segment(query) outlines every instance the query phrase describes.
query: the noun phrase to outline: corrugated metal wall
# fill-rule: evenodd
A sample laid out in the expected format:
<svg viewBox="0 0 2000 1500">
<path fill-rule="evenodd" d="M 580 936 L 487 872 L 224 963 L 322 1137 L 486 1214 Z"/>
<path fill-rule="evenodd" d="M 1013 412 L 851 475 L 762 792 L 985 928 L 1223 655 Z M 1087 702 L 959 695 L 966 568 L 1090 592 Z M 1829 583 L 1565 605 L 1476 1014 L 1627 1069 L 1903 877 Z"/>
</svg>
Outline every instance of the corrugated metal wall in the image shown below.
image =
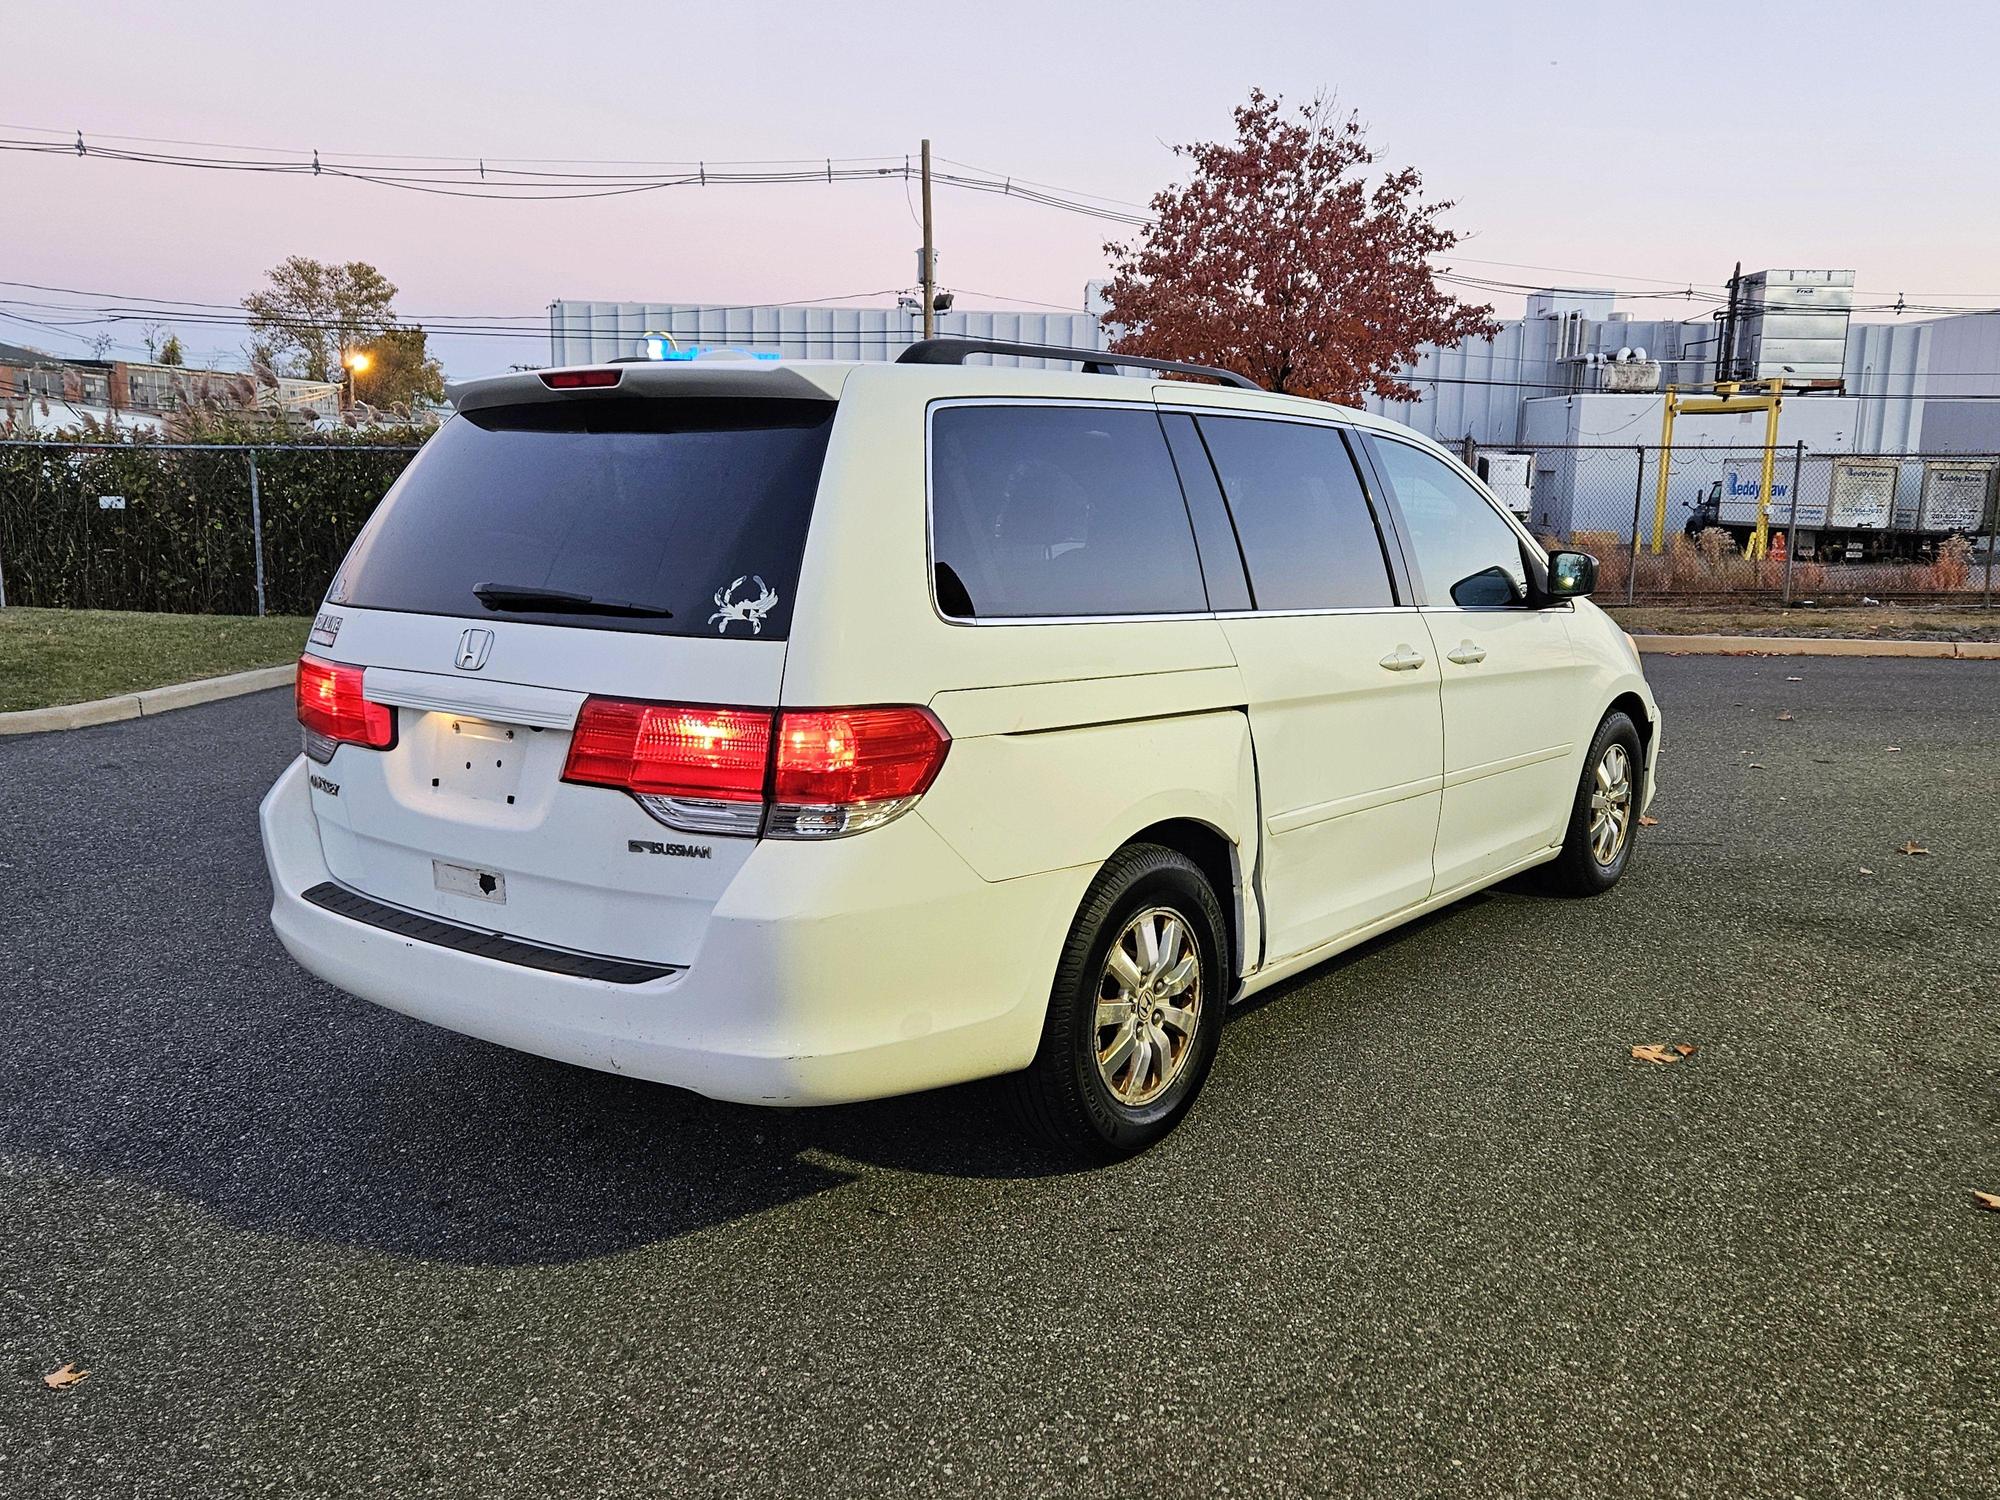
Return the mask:
<svg viewBox="0 0 2000 1500">
<path fill-rule="evenodd" d="M 680 342 L 775 349 L 786 357 L 888 361 L 918 336 L 916 317 L 904 309 L 557 300 L 550 308 L 550 360 L 559 364 L 590 363 L 640 353 L 647 333 L 668 332 Z M 1424 393 L 1416 403 L 1391 403 L 1369 396 L 1362 405 L 1448 444 L 1469 436 L 1481 446 L 1503 448 L 1523 439 L 1523 402 L 1538 396 L 1565 393 L 1585 377 L 1575 364 L 1558 359 L 1562 319 L 1542 316 L 1507 321 L 1494 340 L 1470 340 L 1447 349 L 1428 347 L 1404 374 Z M 1912 452 L 1927 444 L 1924 396 L 2000 393 L 2000 315 L 1892 323 L 1850 323 L 1844 369 L 1849 393 L 1861 395 L 1857 451 Z M 1582 353 L 1612 354 L 1620 346 L 1642 347 L 1663 363 L 1662 382 L 1689 385 L 1708 379 L 1714 349 L 1712 320 L 1592 321 L 1584 325 Z M 1097 350 L 1106 346 L 1104 333 L 1093 313 L 967 311 L 940 315 L 939 332 Z M 2000 403 L 1965 403 L 1952 414 L 1969 435 L 1949 446 L 2000 441 Z"/>
<path fill-rule="evenodd" d="M 1892 452 L 1913 451 L 1921 445 L 1925 403 L 1921 396 L 1930 359 L 1933 324 L 1923 322 L 1893 323 L 1849 323 L 1843 375 L 1848 393 L 1864 398 L 1859 403 L 1857 451 Z"/>
<path fill-rule="evenodd" d="M 667 333 L 683 345 L 735 345 L 778 352 L 786 357 L 849 360 L 890 360 L 920 335 L 920 320 L 909 310 L 847 307 L 776 306 L 727 306 L 710 304 L 558 301 L 550 305 L 551 359 L 556 364 L 590 363 L 644 352 L 642 340 L 650 333 Z M 936 320 L 941 335 L 1002 339 L 1084 349 L 1103 349 L 1105 340 L 1095 315 L 1084 313 L 965 311 L 945 312 Z M 1046 361 L 995 361 L 1041 367 Z"/>
</svg>

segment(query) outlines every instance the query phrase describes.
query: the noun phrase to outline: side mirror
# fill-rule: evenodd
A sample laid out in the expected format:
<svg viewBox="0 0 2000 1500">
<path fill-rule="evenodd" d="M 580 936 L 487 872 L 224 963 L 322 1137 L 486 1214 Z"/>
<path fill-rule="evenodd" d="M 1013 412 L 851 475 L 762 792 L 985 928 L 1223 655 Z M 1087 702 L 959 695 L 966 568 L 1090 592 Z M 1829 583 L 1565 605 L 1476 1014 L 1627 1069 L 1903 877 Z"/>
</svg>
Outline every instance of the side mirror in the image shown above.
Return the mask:
<svg viewBox="0 0 2000 1500">
<path fill-rule="evenodd" d="M 1586 597 L 1594 592 L 1597 586 L 1599 569 L 1598 561 L 1590 555 L 1573 551 L 1555 551 L 1549 555 L 1548 592 L 1551 599 L 1558 600 Z"/>
</svg>

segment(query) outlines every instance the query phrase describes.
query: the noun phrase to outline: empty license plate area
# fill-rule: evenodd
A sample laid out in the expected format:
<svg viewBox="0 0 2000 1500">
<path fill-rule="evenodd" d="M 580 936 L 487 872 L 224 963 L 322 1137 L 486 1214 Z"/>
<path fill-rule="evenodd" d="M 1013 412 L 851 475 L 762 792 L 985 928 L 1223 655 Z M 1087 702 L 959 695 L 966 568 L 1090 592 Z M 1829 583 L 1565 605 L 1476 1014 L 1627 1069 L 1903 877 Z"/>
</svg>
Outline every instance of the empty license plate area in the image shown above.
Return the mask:
<svg viewBox="0 0 2000 1500">
<path fill-rule="evenodd" d="M 525 727 L 499 724 L 459 715 L 431 715 L 433 731 L 430 774 L 431 790 L 450 797 L 507 805 L 515 804 L 521 781 L 521 766 L 526 758 L 530 731 Z"/>
<path fill-rule="evenodd" d="M 506 901 L 505 874 L 433 859 L 432 863 L 434 883 L 439 891 L 504 905 Z"/>
</svg>

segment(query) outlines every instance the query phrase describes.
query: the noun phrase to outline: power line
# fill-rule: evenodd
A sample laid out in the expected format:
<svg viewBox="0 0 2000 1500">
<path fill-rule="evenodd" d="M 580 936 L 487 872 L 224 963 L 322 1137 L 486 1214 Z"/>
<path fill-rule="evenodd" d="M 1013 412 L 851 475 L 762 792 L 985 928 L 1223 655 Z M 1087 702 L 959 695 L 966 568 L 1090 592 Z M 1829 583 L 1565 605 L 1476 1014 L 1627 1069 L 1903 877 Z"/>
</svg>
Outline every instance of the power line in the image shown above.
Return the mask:
<svg viewBox="0 0 2000 1500">
<path fill-rule="evenodd" d="M 248 326 L 256 320 L 241 305 L 191 299 L 163 298 L 0 279 L 0 288 L 38 291 L 72 299 L 110 299 L 98 302 L 60 301 L 0 296 L 0 308 L 22 309 L 11 316 L 54 330 L 137 321 L 190 326 Z M 548 330 L 548 313 L 516 314 L 397 314 L 398 325 L 441 335 L 542 337 Z M 664 317 L 724 315 L 773 307 L 804 308 L 898 295 L 902 288 L 886 288 L 754 304 L 687 303 L 660 307 Z M 967 290 L 967 295 L 1079 314 L 1085 310 L 1010 294 Z M 351 331 L 352 324 L 338 319 L 287 318 L 290 325 L 322 332 Z M 787 331 L 738 331 L 716 333 L 720 337 L 796 337 Z M 897 308 L 863 309 L 893 316 Z"/>
<path fill-rule="evenodd" d="M 413 153 L 348 153 L 336 158 L 307 147 L 277 147 L 131 135 L 95 134 L 30 125 L 0 124 L 0 128 L 43 138 L 0 138 L 0 151 L 87 157 L 198 170 L 340 177 L 398 190 L 502 201 L 565 202 L 682 187 L 907 179 L 915 172 L 906 155 L 714 160 L 458 157 Z M 1134 228 L 1153 223 L 1145 206 L 1126 200 L 939 157 L 962 171 L 934 173 L 936 184 L 1003 196 Z M 1569 288 L 1491 280 L 1486 290 L 1528 293 L 1548 290 L 1603 293 L 1630 298 L 1696 298 L 1719 303 L 1723 284 L 1456 256 L 1459 263 L 1647 283 L 1658 291 L 1621 286 Z M 1855 307 L 1855 311 L 1949 315 L 1986 309 L 1908 302 L 1909 292 L 1897 292 L 1895 301 Z M 135 150 L 115 142 L 239 153 L 229 157 Z M 1917 291 L 1914 296 L 2000 302 L 2000 293 Z M 1856 296 L 1881 298 L 1887 294 L 1857 291 Z"/>
<path fill-rule="evenodd" d="M 567 202 L 684 187 L 906 179 L 914 169 L 900 157 L 823 158 L 781 163 L 695 162 L 657 165 L 653 172 L 608 171 L 567 168 L 497 159 L 351 156 L 336 158 L 318 152 L 285 152 L 263 147 L 205 147 L 239 153 L 225 157 L 101 144 L 118 138 L 103 136 L 93 146 L 79 130 L 71 140 L 0 137 L 0 152 L 69 156 L 193 170 L 287 176 L 339 177 L 403 191 L 504 201 Z M 1145 225 L 1150 218 L 1021 179 L 961 171 L 933 173 L 932 182 L 972 192 L 997 194 L 1114 223 Z"/>
<path fill-rule="evenodd" d="M 0 287 L 41 291 L 71 297 L 111 299 L 112 305 L 86 308 L 0 297 L 0 302 L 61 310 L 117 312 L 133 316 L 168 318 L 192 317 L 205 312 L 247 313 L 240 303 L 223 303 L 116 292 L 104 292 L 1 279 Z M 901 288 L 887 288 L 752 304 L 688 303 L 705 311 L 751 311 L 766 307 L 803 307 L 897 294 Z M 396 314 L 399 320 L 446 333 L 451 322 L 498 323 L 509 321 L 532 321 L 546 326 L 547 311 L 517 314 Z M 184 315 L 179 308 L 193 309 Z"/>
<path fill-rule="evenodd" d="M 1559 395 L 1598 393 L 1569 390 L 1560 383 L 1471 377 L 1433 376 L 1409 373 L 1398 373 L 1390 377 L 1401 383 L 1512 389 Z M 1844 391 L 1827 393 L 1829 397 L 1842 399 L 1896 401 L 1940 400 L 1949 401 L 2000 400 L 2000 392 L 1987 393 L 1889 392 Z M 1924 379 L 1952 376 L 1995 378 L 1995 371 L 1975 372 L 1925 372 Z M 1387 405 L 1413 405 L 1417 402 L 1376 396 Z M 1815 399 L 1803 393 L 1793 392 L 1795 399 Z"/>
</svg>

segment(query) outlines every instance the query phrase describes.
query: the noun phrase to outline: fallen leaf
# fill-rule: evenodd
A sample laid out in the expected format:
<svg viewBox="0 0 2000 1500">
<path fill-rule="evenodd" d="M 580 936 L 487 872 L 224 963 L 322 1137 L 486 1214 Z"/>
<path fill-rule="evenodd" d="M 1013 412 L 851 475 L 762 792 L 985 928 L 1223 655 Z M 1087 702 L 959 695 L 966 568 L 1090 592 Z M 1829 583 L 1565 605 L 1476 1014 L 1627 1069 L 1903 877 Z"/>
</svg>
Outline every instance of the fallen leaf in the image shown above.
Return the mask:
<svg viewBox="0 0 2000 1500">
<path fill-rule="evenodd" d="M 1909 856 L 1931 856 L 1931 851 L 1927 848 L 1919 845 L 1912 839 L 1906 841 L 1905 845 L 1900 848 L 1899 852 Z"/>
<path fill-rule="evenodd" d="M 1776 717 L 1778 721 L 1791 721 L 1795 717 L 1788 711 L 1784 711 L 1779 713 Z"/>
<path fill-rule="evenodd" d="M 1870 867 L 1860 867 L 1858 872 L 1864 875 L 1872 875 L 1874 872 Z"/>
<path fill-rule="evenodd" d="M 1664 1044 L 1646 1044 L 1630 1048 L 1632 1058 L 1656 1064 L 1670 1064 L 1680 1059 Z"/>
<path fill-rule="evenodd" d="M 1972 1194 L 1980 1203 L 1983 1208 L 1992 1211 L 2000 1211 L 2000 1194 L 1990 1193 L 1978 1190 L 1972 1190 Z"/>
<path fill-rule="evenodd" d="M 1647 815 L 1641 815 L 1638 820 L 1639 826 L 1646 827 L 1657 826 L 1660 819 Z"/>
<path fill-rule="evenodd" d="M 66 1362 L 62 1367 L 43 1376 L 44 1385 L 52 1389 L 65 1389 L 85 1381 L 91 1372 L 87 1369 L 78 1370 L 72 1362 Z"/>
<path fill-rule="evenodd" d="M 1684 1058 L 1692 1056 L 1698 1050 L 1695 1044 L 1679 1043 L 1674 1045 L 1674 1051 Z"/>
<path fill-rule="evenodd" d="M 1766 768 L 1764 763 L 1750 762 L 1748 769 L 1762 769 Z"/>
</svg>

